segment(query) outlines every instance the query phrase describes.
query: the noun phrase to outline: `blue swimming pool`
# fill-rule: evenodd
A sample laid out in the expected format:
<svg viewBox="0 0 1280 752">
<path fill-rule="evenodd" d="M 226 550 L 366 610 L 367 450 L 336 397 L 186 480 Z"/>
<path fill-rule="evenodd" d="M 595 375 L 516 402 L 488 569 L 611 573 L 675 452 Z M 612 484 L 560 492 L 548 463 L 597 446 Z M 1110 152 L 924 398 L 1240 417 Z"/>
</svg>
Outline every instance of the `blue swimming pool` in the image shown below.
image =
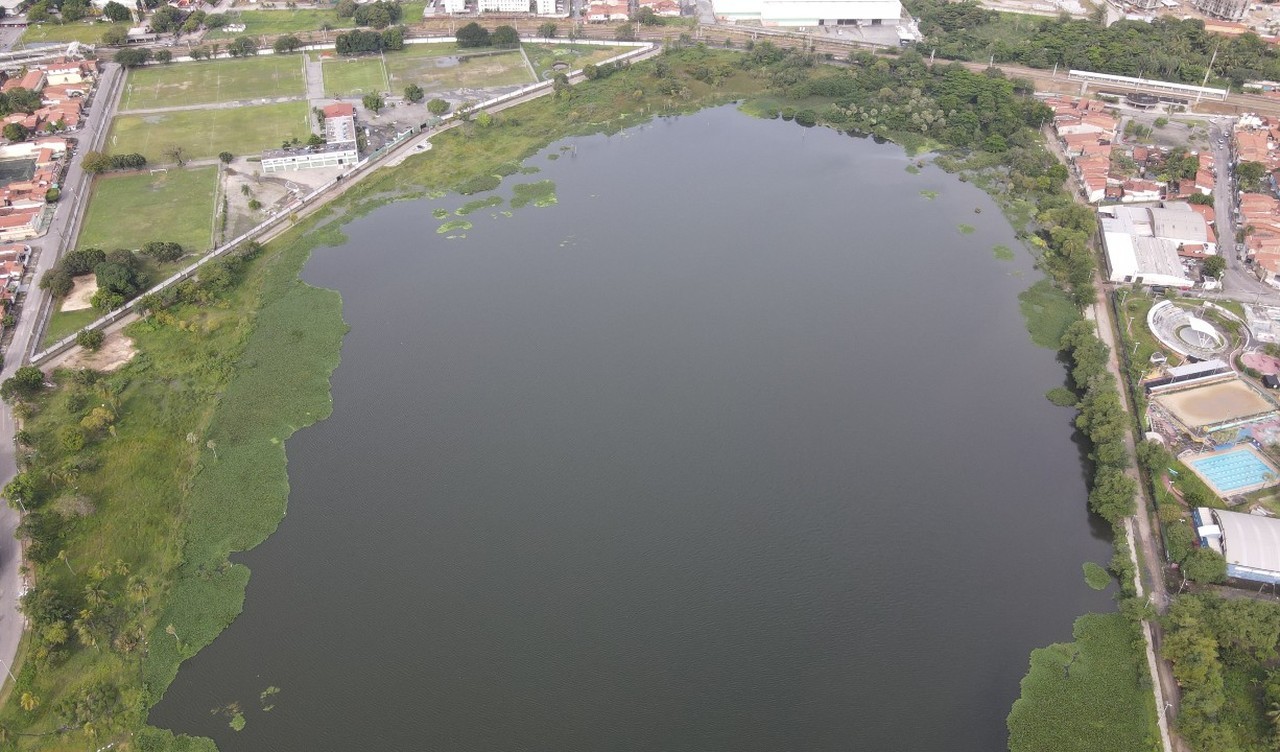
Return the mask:
<svg viewBox="0 0 1280 752">
<path fill-rule="evenodd" d="M 1188 461 L 1190 465 L 1222 493 L 1229 493 L 1240 489 L 1261 485 L 1269 481 L 1276 480 L 1276 471 L 1250 450 L 1244 448 Z"/>
</svg>

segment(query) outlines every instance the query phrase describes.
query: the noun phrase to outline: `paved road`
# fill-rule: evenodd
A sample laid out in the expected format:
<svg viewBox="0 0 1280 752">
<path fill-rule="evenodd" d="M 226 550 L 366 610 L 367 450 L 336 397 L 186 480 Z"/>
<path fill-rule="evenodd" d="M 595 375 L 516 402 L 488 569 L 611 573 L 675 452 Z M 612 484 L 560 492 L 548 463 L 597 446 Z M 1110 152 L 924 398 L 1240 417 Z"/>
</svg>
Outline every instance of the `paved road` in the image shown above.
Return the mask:
<svg viewBox="0 0 1280 752">
<path fill-rule="evenodd" d="M 35 247 L 31 290 L 22 304 L 0 379 L 8 378 L 20 365 L 39 333 L 43 310 L 48 298 L 33 283 L 55 263 L 63 248 L 74 237 L 89 183 L 80 165 L 83 152 L 96 148 L 100 144 L 114 109 L 122 76 L 120 68 L 112 64 L 105 67 L 83 129 L 77 134 L 80 142 L 63 183 L 64 193 L 70 199 L 58 207 L 47 234 Z M 20 521 L 18 513 L 6 503 L 0 506 L 0 663 L 7 671 L 0 676 L 8 680 L 7 669 L 16 654 L 26 623 L 18 608 L 18 599 L 24 586 L 18 570 L 21 563 L 19 547 L 14 535 Z M 15 426 L 9 406 L 0 401 L 0 487 L 8 483 L 17 472 L 15 453 Z"/>
</svg>

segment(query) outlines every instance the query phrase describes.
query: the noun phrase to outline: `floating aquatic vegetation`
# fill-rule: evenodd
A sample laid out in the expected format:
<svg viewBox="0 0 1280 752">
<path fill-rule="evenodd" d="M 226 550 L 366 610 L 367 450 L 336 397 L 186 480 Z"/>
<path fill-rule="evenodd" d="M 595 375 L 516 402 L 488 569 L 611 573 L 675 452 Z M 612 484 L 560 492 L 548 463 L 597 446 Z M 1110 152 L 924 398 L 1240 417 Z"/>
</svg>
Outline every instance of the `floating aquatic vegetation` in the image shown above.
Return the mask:
<svg viewBox="0 0 1280 752">
<path fill-rule="evenodd" d="M 472 229 L 473 225 L 470 221 L 462 220 L 451 220 L 440 225 L 437 229 L 437 234 L 444 234 L 453 232 L 459 230 L 468 230 Z"/>
<path fill-rule="evenodd" d="M 547 207 L 557 203 L 557 198 L 555 192 L 555 183 L 549 179 L 532 183 L 518 184 L 514 186 L 510 205 L 514 210 L 530 204 L 536 207 Z"/>
</svg>

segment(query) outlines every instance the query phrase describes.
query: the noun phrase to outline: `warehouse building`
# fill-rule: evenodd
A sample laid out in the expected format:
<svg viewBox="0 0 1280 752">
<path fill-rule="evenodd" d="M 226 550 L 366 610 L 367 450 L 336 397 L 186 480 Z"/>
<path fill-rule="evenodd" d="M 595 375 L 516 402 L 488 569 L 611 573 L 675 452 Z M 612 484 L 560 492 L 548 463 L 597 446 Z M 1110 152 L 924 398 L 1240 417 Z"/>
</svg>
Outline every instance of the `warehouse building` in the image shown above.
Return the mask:
<svg viewBox="0 0 1280 752">
<path fill-rule="evenodd" d="M 1227 573 L 1230 578 L 1273 584 L 1280 583 L 1280 519 L 1250 514 L 1201 507 L 1194 510 L 1193 515 L 1201 545 L 1221 553 L 1227 561 Z"/>
</svg>

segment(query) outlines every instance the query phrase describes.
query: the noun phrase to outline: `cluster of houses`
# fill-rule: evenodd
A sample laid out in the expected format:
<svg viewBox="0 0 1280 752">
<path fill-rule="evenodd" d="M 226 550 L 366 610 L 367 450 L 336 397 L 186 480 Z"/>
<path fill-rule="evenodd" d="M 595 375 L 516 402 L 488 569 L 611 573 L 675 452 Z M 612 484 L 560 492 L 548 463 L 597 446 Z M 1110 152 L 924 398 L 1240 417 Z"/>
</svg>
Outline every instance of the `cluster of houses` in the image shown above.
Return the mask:
<svg viewBox="0 0 1280 752">
<path fill-rule="evenodd" d="M 1195 177 L 1160 181 L 1155 177 L 1162 173 L 1169 151 L 1163 148 L 1116 144 L 1119 122 L 1108 110 L 1106 103 L 1096 99 L 1056 96 L 1044 102 L 1054 110 L 1054 130 L 1078 180 L 1083 195 L 1088 202 L 1148 203 L 1163 200 L 1187 199 L 1196 194 L 1210 195 L 1214 188 L 1214 167 L 1212 154 L 1198 154 L 1199 166 Z"/>
<path fill-rule="evenodd" d="M 21 285 L 31 253 L 30 246 L 19 244 L 0 245 L 0 311 L 7 311 L 13 303 Z"/>
<path fill-rule="evenodd" d="M 583 12 L 587 21 L 596 23 L 626 21 L 630 19 L 629 10 L 629 4 L 624 0 L 591 0 Z M 680 4 L 674 0 L 639 0 L 637 8 L 647 8 L 653 11 L 657 16 L 668 17 L 677 17 L 681 15 Z"/>
<path fill-rule="evenodd" d="M 18 73 L 5 75 L 0 87 L 0 93 L 22 89 L 39 94 L 42 105 L 31 113 L 17 112 L 0 119 L 0 126 L 16 123 L 22 126 L 25 134 L 21 140 L 0 144 L 0 172 L 8 181 L 0 184 L 0 242 L 9 243 L 30 239 L 41 235 L 47 214 L 52 210 L 48 200 L 50 189 L 57 188 L 61 169 L 70 147 L 67 138 L 51 134 L 73 131 L 80 127 L 83 119 L 83 106 L 96 80 L 98 71 L 96 61 L 61 58 L 49 62 L 33 65 Z"/>
<path fill-rule="evenodd" d="M 1273 193 L 1242 192 L 1238 198 L 1239 226 L 1245 228 L 1244 245 L 1256 268 L 1274 278 L 1280 274 L 1280 202 Z M 1280 170 L 1280 156 L 1275 147 L 1280 138 L 1280 124 L 1258 116 L 1247 115 L 1239 118 L 1233 131 L 1233 149 L 1237 163 L 1252 162 L 1264 165 L 1268 174 L 1273 175 Z"/>
<path fill-rule="evenodd" d="M 33 65 L 20 75 L 8 76 L 0 86 L 0 91 L 7 92 L 20 88 L 40 94 L 42 106 L 32 113 L 15 113 L 4 118 L 0 124 L 19 123 L 30 133 L 68 131 L 77 129 L 81 122 L 84 103 L 97 76 L 97 61 L 62 59 L 49 63 Z"/>
</svg>

